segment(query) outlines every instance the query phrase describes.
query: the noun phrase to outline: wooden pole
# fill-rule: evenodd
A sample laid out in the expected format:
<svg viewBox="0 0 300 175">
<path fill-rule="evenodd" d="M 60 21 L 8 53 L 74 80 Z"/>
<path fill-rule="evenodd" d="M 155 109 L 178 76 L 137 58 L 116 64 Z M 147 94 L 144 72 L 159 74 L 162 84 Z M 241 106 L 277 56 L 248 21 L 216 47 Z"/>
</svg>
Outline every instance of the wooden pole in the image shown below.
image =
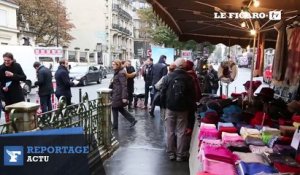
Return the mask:
<svg viewBox="0 0 300 175">
<path fill-rule="evenodd" d="M 252 84 L 253 78 L 254 65 L 255 59 L 255 55 L 256 51 L 255 53 L 256 42 L 257 32 L 254 36 L 253 47 L 253 54 L 251 66 L 251 71 L 250 84 L 249 93 L 251 94 L 248 94 L 249 98 L 249 102 L 251 103 L 252 102 L 253 94 L 253 85 L 252 87 L 253 82 Z"/>
</svg>

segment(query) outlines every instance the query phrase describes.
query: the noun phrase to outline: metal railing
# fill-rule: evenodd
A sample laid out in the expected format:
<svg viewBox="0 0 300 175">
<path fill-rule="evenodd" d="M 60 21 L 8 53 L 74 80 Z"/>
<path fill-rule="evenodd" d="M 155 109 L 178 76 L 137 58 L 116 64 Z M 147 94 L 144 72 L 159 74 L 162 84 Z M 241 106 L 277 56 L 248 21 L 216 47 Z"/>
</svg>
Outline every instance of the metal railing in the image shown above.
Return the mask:
<svg viewBox="0 0 300 175">
<path fill-rule="evenodd" d="M 118 145 L 117 141 L 112 134 L 111 123 L 111 103 L 110 96 L 111 90 L 107 89 L 98 92 L 98 98 L 93 100 L 89 100 L 87 92 L 84 94 L 80 103 L 67 106 L 66 103 L 65 97 L 61 97 L 59 101 L 57 109 L 40 114 L 35 115 L 37 120 L 38 130 L 56 129 L 74 127 L 81 127 L 83 128 L 85 140 L 89 147 L 89 164 L 91 170 L 96 169 L 101 161 L 107 158 L 117 149 Z M 4 134 L 9 133 L 18 132 L 18 129 L 15 124 L 16 120 L 13 116 L 14 110 L 12 110 L 11 113 L 10 122 L 0 125 L 0 134 Z"/>
</svg>

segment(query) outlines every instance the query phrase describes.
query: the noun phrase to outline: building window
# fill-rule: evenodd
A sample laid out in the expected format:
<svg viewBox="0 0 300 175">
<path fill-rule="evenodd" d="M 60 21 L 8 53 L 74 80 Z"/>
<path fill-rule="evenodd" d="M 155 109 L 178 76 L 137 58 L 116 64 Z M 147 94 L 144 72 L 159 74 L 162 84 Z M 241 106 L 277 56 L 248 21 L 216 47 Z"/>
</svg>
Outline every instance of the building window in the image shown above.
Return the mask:
<svg viewBox="0 0 300 175">
<path fill-rule="evenodd" d="M 7 12 L 5 10 L 1 10 L 0 8 L 0 26 L 7 26 Z"/>
</svg>

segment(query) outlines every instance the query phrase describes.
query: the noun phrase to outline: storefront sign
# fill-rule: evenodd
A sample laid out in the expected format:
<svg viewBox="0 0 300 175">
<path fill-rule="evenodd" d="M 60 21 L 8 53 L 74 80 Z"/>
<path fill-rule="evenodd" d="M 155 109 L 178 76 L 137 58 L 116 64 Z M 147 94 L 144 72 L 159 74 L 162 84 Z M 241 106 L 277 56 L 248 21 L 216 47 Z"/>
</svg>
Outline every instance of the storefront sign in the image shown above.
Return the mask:
<svg viewBox="0 0 300 175">
<path fill-rule="evenodd" d="M 237 12 L 215 12 L 214 14 L 214 18 L 217 19 L 262 19 L 269 18 L 269 20 L 281 20 L 281 11 L 271 11 L 268 13 L 262 13 L 264 12 L 259 13 L 255 12 L 251 13 L 246 11 L 243 11 L 239 13 Z"/>
</svg>

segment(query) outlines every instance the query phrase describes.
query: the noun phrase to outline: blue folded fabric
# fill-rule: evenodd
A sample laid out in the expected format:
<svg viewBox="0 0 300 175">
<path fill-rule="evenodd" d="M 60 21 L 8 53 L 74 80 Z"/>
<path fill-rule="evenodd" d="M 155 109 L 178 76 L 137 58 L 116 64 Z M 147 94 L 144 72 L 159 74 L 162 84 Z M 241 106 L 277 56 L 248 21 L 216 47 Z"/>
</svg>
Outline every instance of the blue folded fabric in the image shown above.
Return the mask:
<svg viewBox="0 0 300 175">
<path fill-rule="evenodd" d="M 268 165 L 259 163 L 246 163 L 242 161 L 241 161 L 238 166 L 238 171 L 239 175 L 255 175 L 255 174 L 263 172 L 264 173 L 278 173 L 278 171 L 274 168 Z"/>
<path fill-rule="evenodd" d="M 235 122 L 235 123 L 240 121 L 241 119 L 239 118 L 239 114 L 243 113 L 242 112 L 242 110 L 239 106 L 235 105 L 231 105 L 223 109 L 223 114 L 221 118 L 223 121 L 228 122 Z"/>
</svg>

